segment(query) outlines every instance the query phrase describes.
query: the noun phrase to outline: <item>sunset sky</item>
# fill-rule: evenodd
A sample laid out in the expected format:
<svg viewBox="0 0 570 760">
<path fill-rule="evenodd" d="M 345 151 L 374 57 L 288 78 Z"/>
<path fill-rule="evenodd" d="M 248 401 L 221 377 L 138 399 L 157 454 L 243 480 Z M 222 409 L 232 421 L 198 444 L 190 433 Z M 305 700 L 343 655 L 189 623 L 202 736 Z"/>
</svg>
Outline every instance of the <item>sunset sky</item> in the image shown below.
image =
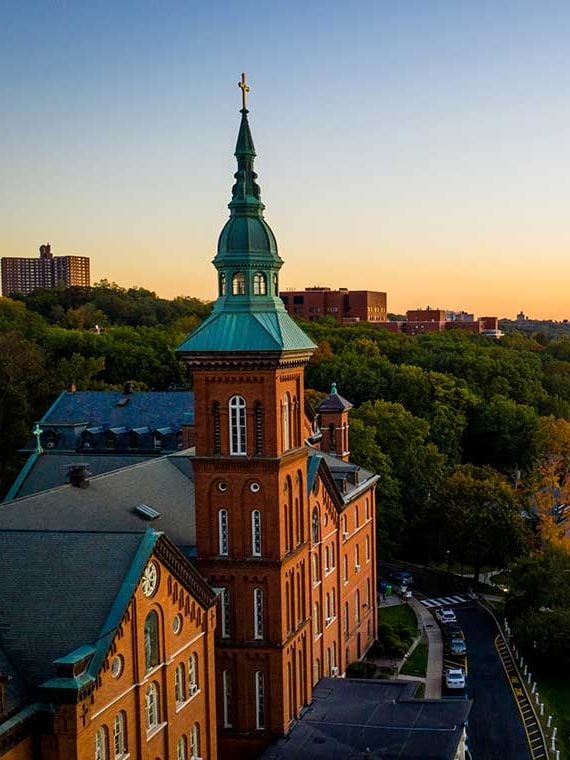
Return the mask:
<svg viewBox="0 0 570 760">
<path fill-rule="evenodd" d="M 215 297 L 214 257 L 218 234 L 228 214 L 240 104 L 239 77 L 245 70 L 250 84 L 250 121 L 258 155 L 256 164 L 268 221 L 276 235 L 284 262 L 281 288 L 321 285 L 387 291 L 390 312 L 426 306 L 513 317 L 520 309 L 537 318 L 570 318 L 570 7 L 568 0 L 223 0 L 207 2 L 160 0 L 3 0 L 0 4 L 0 256 L 37 256 L 40 243 L 51 242 L 54 253 L 90 255 L 93 281 L 106 278 L 124 286 L 141 285 L 165 296 Z"/>
</svg>

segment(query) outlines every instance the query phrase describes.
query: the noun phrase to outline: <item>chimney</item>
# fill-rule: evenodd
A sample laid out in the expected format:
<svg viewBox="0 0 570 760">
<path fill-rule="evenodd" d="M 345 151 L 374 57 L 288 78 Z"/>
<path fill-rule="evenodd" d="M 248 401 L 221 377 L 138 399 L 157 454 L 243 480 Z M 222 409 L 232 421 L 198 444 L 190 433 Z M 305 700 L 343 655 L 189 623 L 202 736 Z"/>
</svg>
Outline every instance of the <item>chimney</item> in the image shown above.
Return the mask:
<svg viewBox="0 0 570 760">
<path fill-rule="evenodd" d="M 76 391 L 76 386 L 74 381 L 72 381 L 68 384 L 67 389 L 67 391 L 70 393 L 75 393 Z"/>
<path fill-rule="evenodd" d="M 90 474 L 86 464 L 77 464 L 75 465 L 70 465 L 68 471 L 70 484 L 75 487 L 84 489 L 89 487 L 89 481 L 87 476 Z"/>
</svg>

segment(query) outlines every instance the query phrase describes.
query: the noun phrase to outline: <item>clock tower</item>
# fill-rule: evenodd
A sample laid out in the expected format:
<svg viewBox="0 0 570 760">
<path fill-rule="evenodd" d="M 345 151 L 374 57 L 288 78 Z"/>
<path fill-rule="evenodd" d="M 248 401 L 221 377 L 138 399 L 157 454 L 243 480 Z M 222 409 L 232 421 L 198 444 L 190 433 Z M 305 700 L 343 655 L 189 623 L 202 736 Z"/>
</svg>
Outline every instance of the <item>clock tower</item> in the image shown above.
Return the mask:
<svg viewBox="0 0 570 760">
<path fill-rule="evenodd" d="M 265 220 L 254 165 L 255 151 L 245 99 L 248 88 L 242 75 L 243 106 L 235 153 L 237 167 L 230 205 L 230 217 L 221 232 L 213 264 L 217 271 L 218 296 L 211 315 L 177 348 L 177 354 L 192 369 L 196 411 L 194 468 L 197 565 L 203 576 L 218 590 L 220 603 L 216 648 L 216 667 L 220 752 L 223 757 L 250 757 L 287 729 L 302 706 L 310 701 L 313 685 L 310 556 L 311 516 L 306 478 L 308 450 L 304 443 L 304 368 L 316 346 L 288 315 L 278 294 L 281 260 L 273 232 Z"/>
</svg>

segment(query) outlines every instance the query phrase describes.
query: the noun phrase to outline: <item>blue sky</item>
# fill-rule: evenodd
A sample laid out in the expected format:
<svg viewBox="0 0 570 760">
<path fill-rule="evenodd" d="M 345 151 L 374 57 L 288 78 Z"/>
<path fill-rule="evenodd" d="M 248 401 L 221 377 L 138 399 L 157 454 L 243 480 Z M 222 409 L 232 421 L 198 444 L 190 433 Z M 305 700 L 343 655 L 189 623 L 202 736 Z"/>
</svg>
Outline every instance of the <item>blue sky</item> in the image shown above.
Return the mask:
<svg viewBox="0 0 570 760">
<path fill-rule="evenodd" d="M 214 296 L 215 278 L 211 264 L 218 234 L 226 218 L 234 165 L 233 152 L 239 117 L 239 76 L 245 70 L 251 85 L 250 120 L 258 153 L 257 168 L 268 220 L 276 233 L 285 262 L 281 282 L 283 288 L 319 284 L 387 290 L 390 311 L 428 305 L 512 316 L 520 308 L 539 317 L 570 318 L 568 200 L 570 188 L 570 5 L 566 2 L 434 0 L 391 2 L 34 2 L 6 0 L 0 4 L 1 129 L 0 243 L 2 255 L 36 255 L 39 244 L 50 241 L 55 252 L 91 255 L 93 278 L 148 287 L 163 295 Z"/>
</svg>

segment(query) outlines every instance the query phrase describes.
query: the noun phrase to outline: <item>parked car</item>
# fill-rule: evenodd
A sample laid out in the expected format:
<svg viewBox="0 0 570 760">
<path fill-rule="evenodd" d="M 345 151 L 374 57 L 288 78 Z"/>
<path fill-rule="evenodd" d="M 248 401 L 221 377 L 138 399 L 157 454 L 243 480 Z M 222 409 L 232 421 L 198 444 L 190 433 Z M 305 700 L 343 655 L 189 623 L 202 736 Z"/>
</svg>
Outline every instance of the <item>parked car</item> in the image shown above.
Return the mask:
<svg viewBox="0 0 570 760">
<path fill-rule="evenodd" d="M 448 623 L 444 629 L 444 635 L 447 640 L 454 638 L 465 639 L 464 633 L 462 629 L 458 624 L 454 623 Z"/>
<path fill-rule="evenodd" d="M 462 638 L 457 638 L 455 637 L 448 640 L 447 644 L 449 651 L 451 655 L 460 656 L 466 655 L 467 651 L 465 640 Z"/>
<path fill-rule="evenodd" d="M 457 623 L 457 619 L 455 614 L 453 610 L 448 608 L 440 608 L 436 610 L 435 615 L 438 621 L 442 624 Z"/>
<path fill-rule="evenodd" d="M 445 684 L 447 689 L 454 690 L 460 690 L 465 688 L 466 682 L 464 670 L 461 668 L 447 668 L 445 672 Z"/>
<path fill-rule="evenodd" d="M 394 590 L 401 599 L 406 601 L 412 598 L 412 592 L 404 585 L 399 586 L 394 586 Z"/>
</svg>

